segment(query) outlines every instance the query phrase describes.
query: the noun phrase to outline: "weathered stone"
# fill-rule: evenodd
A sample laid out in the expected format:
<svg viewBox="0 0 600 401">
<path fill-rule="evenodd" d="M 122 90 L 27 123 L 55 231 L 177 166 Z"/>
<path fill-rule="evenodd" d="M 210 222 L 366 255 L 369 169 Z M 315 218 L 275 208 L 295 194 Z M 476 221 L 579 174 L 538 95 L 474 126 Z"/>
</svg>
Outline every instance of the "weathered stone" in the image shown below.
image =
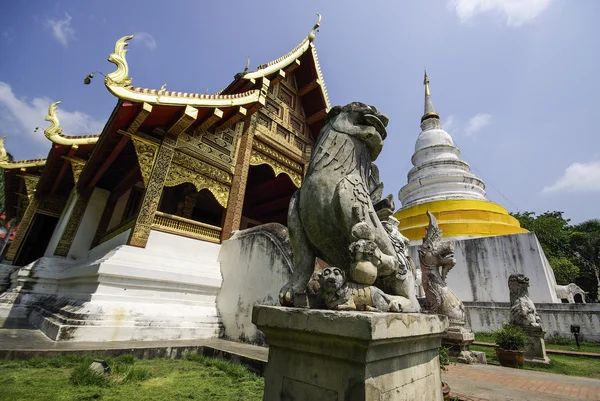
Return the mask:
<svg viewBox="0 0 600 401">
<path fill-rule="evenodd" d="M 101 375 L 110 375 L 111 373 L 111 369 L 107 362 L 103 360 L 101 360 L 95 359 L 89 367 L 90 370 L 95 373 Z"/>
<path fill-rule="evenodd" d="M 381 199 L 383 185 L 379 180 L 379 173 L 373 162 L 382 150 L 388 119 L 374 107 L 356 102 L 343 107 L 339 106 L 333 107 L 327 114 L 301 187 L 291 198 L 288 217 L 288 226 L 294 257 L 294 266 L 291 280 L 280 291 L 279 298 L 282 305 L 293 306 L 296 294 L 305 293 L 313 271 L 316 257 L 342 270 L 347 278 L 357 284 L 372 285 L 376 278 L 388 280 L 374 284 L 385 292 L 404 298 L 402 311 L 418 312 L 420 307 L 414 292 L 414 276 L 407 274 L 407 264 L 399 257 L 389 233 L 384 228 L 379 216 L 387 215 L 382 211 L 394 207 L 391 198 Z"/>
<path fill-rule="evenodd" d="M 580 295 L 582 302 L 580 303 L 586 303 L 585 298 L 587 293 L 582 289 L 574 283 L 571 283 L 567 285 L 556 285 L 555 288 L 556 294 L 558 299 L 566 299 L 570 303 L 575 303 L 575 295 Z"/>
<path fill-rule="evenodd" d="M 478 359 L 469 349 L 475 338 L 474 333 L 469 330 L 465 329 L 465 312 L 463 303 L 446 284 L 446 276 L 455 265 L 454 250 L 452 243 L 442 241 L 442 231 L 439 227 L 435 218 L 431 212 L 427 211 L 429 222 L 423 242 L 419 250 L 419 258 L 421 266 L 423 286 L 427 301 L 427 309 L 432 313 L 437 313 L 448 317 L 450 326 L 443 337 L 442 344 L 449 348 L 449 355 L 462 363 L 475 363 Z"/>
<path fill-rule="evenodd" d="M 524 274 L 514 274 L 509 277 L 508 283 L 510 294 L 511 309 L 509 323 L 520 327 L 527 333 L 528 337 L 525 343 L 525 361 L 531 363 L 540 363 L 549 364 L 550 360 L 547 356 L 545 350 L 544 336 L 545 331 L 541 323 L 541 319 L 536 310 L 534 303 L 529 297 L 528 289 L 529 285 L 529 280 Z"/>
<path fill-rule="evenodd" d="M 264 332 L 270 348 L 268 365 L 265 371 L 265 401 L 278 400 L 368 400 L 372 401 L 413 400 L 431 401 L 442 399 L 440 371 L 438 353 L 442 335 L 448 324 L 446 318 L 434 315 L 406 313 L 402 314 L 355 312 L 345 312 L 278 307 L 256 305 L 253 311 L 253 322 Z"/>
</svg>

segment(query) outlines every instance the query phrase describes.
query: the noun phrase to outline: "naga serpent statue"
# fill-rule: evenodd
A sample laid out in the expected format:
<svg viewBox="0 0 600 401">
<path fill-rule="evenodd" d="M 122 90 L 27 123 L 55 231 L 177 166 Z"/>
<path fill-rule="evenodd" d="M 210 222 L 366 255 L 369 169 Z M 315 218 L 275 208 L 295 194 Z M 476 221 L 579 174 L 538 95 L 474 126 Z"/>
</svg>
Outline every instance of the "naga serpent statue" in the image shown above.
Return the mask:
<svg viewBox="0 0 600 401">
<path fill-rule="evenodd" d="M 291 198 L 288 216 L 288 227 L 293 253 L 293 273 L 291 279 L 281 290 L 279 296 L 280 303 L 285 306 L 294 306 L 294 297 L 305 293 L 315 265 L 315 258 L 320 258 L 332 267 L 337 267 L 351 283 L 367 286 L 373 285 L 392 297 L 399 310 L 406 312 L 419 312 L 420 307 L 414 291 L 414 278 L 403 257 L 397 253 L 393 240 L 382 224 L 382 219 L 388 218 L 393 205 L 391 196 L 381 200 L 383 185 L 379 180 L 377 168 L 374 164 L 383 147 L 388 119 L 374 107 L 357 102 L 333 107 L 326 116 L 301 187 Z"/>
<path fill-rule="evenodd" d="M 455 266 L 456 262 L 454 255 L 454 248 L 452 242 L 442 242 L 442 231 L 439 227 L 436 219 L 430 211 L 427 211 L 429 222 L 423 242 L 418 252 L 422 276 L 422 282 L 428 306 L 428 310 L 432 313 L 439 314 L 449 317 L 450 326 L 464 326 L 465 322 L 465 310 L 462 302 L 447 285 L 445 281 L 448 272 Z"/>
</svg>

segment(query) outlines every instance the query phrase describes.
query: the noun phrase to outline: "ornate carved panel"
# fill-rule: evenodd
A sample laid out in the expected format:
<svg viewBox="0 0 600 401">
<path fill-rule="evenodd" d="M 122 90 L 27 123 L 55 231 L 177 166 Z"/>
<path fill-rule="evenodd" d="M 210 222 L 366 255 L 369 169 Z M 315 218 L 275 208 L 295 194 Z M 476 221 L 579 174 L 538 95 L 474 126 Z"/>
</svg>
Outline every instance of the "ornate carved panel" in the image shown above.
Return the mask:
<svg viewBox="0 0 600 401">
<path fill-rule="evenodd" d="M 227 128 L 219 130 L 213 133 L 205 130 L 197 131 L 194 136 L 183 133 L 179 135 L 176 148 L 182 152 L 192 156 L 203 160 L 232 172 L 235 162 L 236 146 L 240 135 L 243 128 L 243 124 L 238 124 L 233 128 Z"/>
<path fill-rule="evenodd" d="M 280 100 L 288 106 L 292 108 L 292 109 L 295 108 L 295 94 L 290 90 L 284 86 L 280 84 L 278 94 L 278 99 Z"/>
<path fill-rule="evenodd" d="M 283 173 L 287 174 L 298 189 L 301 185 L 303 175 L 287 166 L 268 156 L 262 153 L 256 149 L 253 149 L 251 155 L 249 165 L 258 165 L 265 164 L 270 166 L 274 172 L 276 177 Z"/>
<path fill-rule="evenodd" d="M 91 191 L 86 191 L 86 192 L 79 194 L 68 221 L 59 241 L 55 250 L 54 255 L 63 256 L 67 256 L 71 245 L 75 237 L 87 206 L 91 195 Z"/>
<path fill-rule="evenodd" d="M 165 136 L 163 142 L 158 150 L 142 202 L 129 242 L 130 245 L 141 247 L 145 247 L 150 233 L 155 213 L 158 207 L 167 174 L 173 157 L 176 141 L 169 136 Z"/>
<path fill-rule="evenodd" d="M 135 149 L 143 181 L 145 187 L 147 187 L 149 179 L 158 147 L 155 145 L 132 136 L 131 139 Z"/>
<path fill-rule="evenodd" d="M 38 213 L 39 213 L 55 217 L 60 217 L 65 206 L 67 199 L 63 197 L 49 196 L 44 196 L 40 201 L 38 207 Z"/>
<path fill-rule="evenodd" d="M 231 175 L 221 170 L 189 156 L 176 151 L 164 183 L 165 186 L 175 186 L 186 182 L 194 185 L 198 191 L 204 189 L 208 189 L 215 197 L 221 206 L 227 207 L 230 189 L 226 184 L 231 184 Z"/>
<path fill-rule="evenodd" d="M 22 177 L 24 181 L 27 193 L 28 198 L 29 197 L 33 196 L 38 183 L 40 177 L 36 176 L 27 175 L 23 175 Z"/>
<path fill-rule="evenodd" d="M 6 254 L 5 258 L 10 261 L 14 261 L 24 239 L 30 228 L 36 211 L 38 206 L 38 201 L 35 197 L 31 197 L 31 199 L 19 224 L 17 231 L 13 240 Z"/>
</svg>

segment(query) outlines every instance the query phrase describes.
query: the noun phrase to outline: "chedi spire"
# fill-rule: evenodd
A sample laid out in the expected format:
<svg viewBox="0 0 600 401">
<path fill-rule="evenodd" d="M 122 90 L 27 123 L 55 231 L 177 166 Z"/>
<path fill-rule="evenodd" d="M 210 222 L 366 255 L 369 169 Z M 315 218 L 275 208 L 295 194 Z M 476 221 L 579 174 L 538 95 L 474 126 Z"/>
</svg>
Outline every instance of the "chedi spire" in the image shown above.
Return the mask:
<svg viewBox="0 0 600 401">
<path fill-rule="evenodd" d="M 435 118 L 439 119 L 439 115 L 436 113 L 431 97 L 429 86 L 429 79 L 427 74 L 425 70 L 424 75 L 424 81 L 423 83 L 425 87 L 424 113 L 421 119 L 422 122 L 430 118 Z"/>
</svg>

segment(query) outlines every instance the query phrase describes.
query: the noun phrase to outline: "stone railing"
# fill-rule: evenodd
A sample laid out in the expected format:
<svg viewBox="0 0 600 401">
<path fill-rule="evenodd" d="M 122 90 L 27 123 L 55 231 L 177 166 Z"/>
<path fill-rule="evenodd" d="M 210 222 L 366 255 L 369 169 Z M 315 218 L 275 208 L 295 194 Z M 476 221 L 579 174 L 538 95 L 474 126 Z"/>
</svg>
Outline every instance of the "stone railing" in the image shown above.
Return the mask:
<svg viewBox="0 0 600 401">
<path fill-rule="evenodd" d="M 221 232 L 221 228 L 181 217 L 157 211 L 155 214 L 152 228 L 161 231 L 174 234 L 207 241 L 215 243 L 220 243 Z"/>
</svg>

